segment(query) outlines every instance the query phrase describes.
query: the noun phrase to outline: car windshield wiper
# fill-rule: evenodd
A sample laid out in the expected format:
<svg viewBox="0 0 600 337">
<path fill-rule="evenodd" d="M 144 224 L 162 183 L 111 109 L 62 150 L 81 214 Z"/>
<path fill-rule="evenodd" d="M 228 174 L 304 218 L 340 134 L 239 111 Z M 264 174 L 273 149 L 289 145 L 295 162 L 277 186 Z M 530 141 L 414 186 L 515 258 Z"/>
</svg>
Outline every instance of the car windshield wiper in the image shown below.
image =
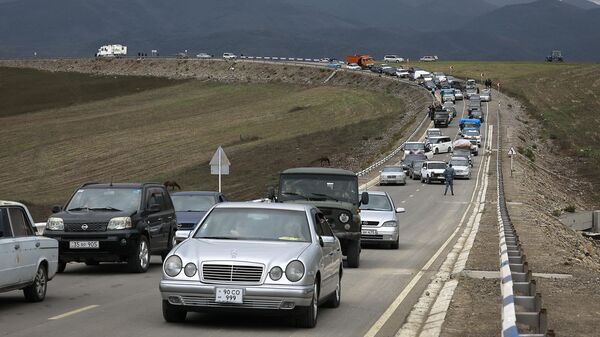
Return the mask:
<svg viewBox="0 0 600 337">
<path fill-rule="evenodd" d="M 310 200 L 309 197 L 306 196 L 298 193 L 292 192 L 281 192 L 282 195 L 285 195 L 298 196 L 306 200 Z"/>
<path fill-rule="evenodd" d="M 122 210 L 115 208 L 111 206 L 105 206 L 107 207 L 90 208 L 89 209 L 89 210 L 96 211 L 100 211 L 104 210 L 109 211 L 114 211 L 118 212 L 122 211 Z"/>
<path fill-rule="evenodd" d="M 71 208 L 66 211 L 77 211 L 90 210 L 90 208 L 88 207 L 74 207 L 76 208 Z"/>
<path fill-rule="evenodd" d="M 324 197 L 332 200 L 340 202 L 340 200 L 336 199 L 336 198 L 326 194 L 316 193 L 311 193 L 312 195 Z"/>
</svg>

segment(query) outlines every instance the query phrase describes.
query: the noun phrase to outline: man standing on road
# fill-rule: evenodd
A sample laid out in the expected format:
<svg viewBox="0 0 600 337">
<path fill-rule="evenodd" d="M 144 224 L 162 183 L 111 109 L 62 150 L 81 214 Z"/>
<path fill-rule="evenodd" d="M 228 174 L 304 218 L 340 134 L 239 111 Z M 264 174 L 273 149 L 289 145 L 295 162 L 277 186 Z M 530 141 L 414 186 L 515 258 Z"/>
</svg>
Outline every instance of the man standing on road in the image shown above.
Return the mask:
<svg viewBox="0 0 600 337">
<path fill-rule="evenodd" d="M 450 186 L 451 194 L 454 195 L 453 190 L 453 180 L 455 175 L 455 171 L 451 164 L 449 164 L 447 168 L 445 170 L 443 174 L 444 174 L 445 182 L 445 190 L 444 195 L 446 195 L 448 190 L 448 186 L 449 188 Z"/>
</svg>

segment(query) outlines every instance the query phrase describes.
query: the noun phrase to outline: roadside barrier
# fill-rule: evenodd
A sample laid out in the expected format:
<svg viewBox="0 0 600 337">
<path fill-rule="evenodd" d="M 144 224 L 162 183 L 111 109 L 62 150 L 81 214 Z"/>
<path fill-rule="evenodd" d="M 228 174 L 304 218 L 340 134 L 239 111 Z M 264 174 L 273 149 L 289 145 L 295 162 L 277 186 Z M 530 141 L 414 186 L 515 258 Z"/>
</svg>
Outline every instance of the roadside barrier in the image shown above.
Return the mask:
<svg viewBox="0 0 600 337">
<path fill-rule="evenodd" d="M 541 307 L 541 294 L 536 291 L 536 282 L 532 277 L 532 273 L 528 266 L 518 235 L 510 219 L 506 205 L 503 182 L 500 118 L 499 108 L 498 107 L 497 142 L 496 162 L 497 182 L 497 216 L 499 235 L 500 273 L 502 301 L 502 337 L 532 337 L 555 336 L 553 331 L 547 329 L 547 310 Z M 526 330 L 523 334 L 518 330 Z"/>
</svg>

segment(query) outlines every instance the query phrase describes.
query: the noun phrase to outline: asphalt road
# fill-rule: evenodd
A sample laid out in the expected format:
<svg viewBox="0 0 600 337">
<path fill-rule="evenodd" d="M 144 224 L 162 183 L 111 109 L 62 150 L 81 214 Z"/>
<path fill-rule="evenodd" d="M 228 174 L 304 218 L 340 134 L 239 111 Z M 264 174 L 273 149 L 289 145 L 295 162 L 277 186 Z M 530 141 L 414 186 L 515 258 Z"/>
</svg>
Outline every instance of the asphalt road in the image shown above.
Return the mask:
<svg viewBox="0 0 600 337">
<path fill-rule="evenodd" d="M 469 206 L 481 160 L 480 156 L 476 158 L 472 180 L 455 180 L 455 196 L 443 196 L 443 185 L 436 184 L 428 185 L 410 179 L 406 186 L 376 186 L 369 189 L 381 189 L 390 193 L 398 207 L 405 207 L 406 213 L 400 215 L 400 249 L 392 250 L 367 246 L 362 250 L 360 269 L 346 268 L 342 285 L 342 305 L 336 309 L 321 308 L 318 326 L 313 329 L 296 329 L 284 318 L 277 316 L 230 314 L 190 314 L 184 324 L 168 324 L 163 320 L 158 285 L 161 272 L 160 260 L 155 256 L 151 268 L 147 274 L 128 274 L 125 265 L 106 264 L 90 267 L 80 264 L 69 264 L 65 273 L 59 275 L 49 283 L 47 296 L 45 302 L 33 304 L 25 302 L 21 292 L 0 293 L 0 336 L 54 336 L 71 337 L 104 336 L 262 336 L 363 336 L 368 332 L 378 336 L 393 336 L 439 267 L 452 245 L 452 240 L 425 272 L 424 276 L 417 283 L 412 280 L 444 244 L 455 229 Z M 463 103 L 457 102 L 458 115 L 449 128 L 442 130 L 447 135 L 456 136 Z M 407 293 L 396 310 L 385 312 L 404 289 Z M 435 155 L 434 159 L 447 160 L 448 154 Z"/>
</svg>

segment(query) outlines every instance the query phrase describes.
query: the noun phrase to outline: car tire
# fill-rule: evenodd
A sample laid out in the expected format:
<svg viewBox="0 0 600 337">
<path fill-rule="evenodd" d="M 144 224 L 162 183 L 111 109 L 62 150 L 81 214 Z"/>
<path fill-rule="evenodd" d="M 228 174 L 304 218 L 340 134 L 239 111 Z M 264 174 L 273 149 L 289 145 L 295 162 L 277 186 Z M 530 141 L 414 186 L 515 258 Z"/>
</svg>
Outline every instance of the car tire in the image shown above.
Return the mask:
<svg viewBox="0 0 600 337">
<path fill-rule="evenodd" d="M 318 308 L 319 288 L 316 280 L 313 286 L 313 297 L 311 302 L 308 307 L 300 307 L 299 310 L 297 320 L 296 322 L 298 327 L 305 328 L 314 328 L 316 325 L 318 317 Z"/>
<path fill-rule="evenodd" d="M 40 265 L 36 273 L 33 283 L 22 290 L 27 301 L 32 302 L 39 302 L 44 300 L 46 294 L 48 277 L 47 279 L 47 270 L 44 265 Z"/>
<path fill-rule="evenodd" d="M 93 259 L 86 259 L 85 262 L 86 265 L 89 266 L 95 266 L 99 265 L 99 262 Z"/>
<path fill-rule="evenodd" d="M 439 154 L 439 150 L 436 146 L 434 153 L 434 154 L 438 155 L 436 154 Z"/>
<path fill-rule="evenodd" d="M 450 147 L 448 147 L 447 151 L 448 153 L 452 152 L 452 148 Z"/>
<path fill-rule="evenodd" d="M 137 273 L 145 273 L 149 269 L 150 261 L 150 250 L 146 236 L 142 235 L 141 236 L 136 244 L 136 248 L 133 254 L 129 256 L 127 263 L 128 263 L 128 268 L 130 272 Z"/>
<path fill-rule="evenodd" d="M 162 262 L 165 262 L 167 256 L 172 249 L 172 248 L 176 246 L 175 234 L 176 233 L 172 232 L 169 237 L 168 244 L 166 250 L 161 253 L 161 256 Z"/>
<path fill-rule="evenodd" d="M 162 303 L 162 307 L 163 317 L 166 322 L 173 323 L 181 322 L 185 321 L 187 314 L 187 312 L 178 308 L 175 306 L 170 304 L 167 300 L 163 300 Z"/>
<path fill-rule="evenodd" d="M 399 249 L 399 237 L 395 242 L 390 245 L 391 250 L 392 249 L 397 249 L 395 250 Z"/>
<path fill-rule="evenodd" d="M 352 240 L 354 241 L 350 241 L 347 250 L 347 259 L 348 267 L 353 268 L 358 268 L 360 264 L 360 240 Z"/>
<path fill-rule="evenodd" d="M 431 184 L 432 182 L 430 177 L 427 177 L 427 184 Z"/>
<path fill-rule="evenodd" d="M 337 279 L 336 290 L 332 294 L 325 304 L 325 306 L 329 307 L 330 308 L 338 308 L 341 302 L 341 295 L 342 291 L 341 284 L 341 269 L 339 270 Z"/>
<path fill-rule="evenodd" d="M 58 263 L 57 273 L 63 273 L 65 271 L 66 267 L 66 264 L 68 263 L 59 260 Z"/>
</svg>

